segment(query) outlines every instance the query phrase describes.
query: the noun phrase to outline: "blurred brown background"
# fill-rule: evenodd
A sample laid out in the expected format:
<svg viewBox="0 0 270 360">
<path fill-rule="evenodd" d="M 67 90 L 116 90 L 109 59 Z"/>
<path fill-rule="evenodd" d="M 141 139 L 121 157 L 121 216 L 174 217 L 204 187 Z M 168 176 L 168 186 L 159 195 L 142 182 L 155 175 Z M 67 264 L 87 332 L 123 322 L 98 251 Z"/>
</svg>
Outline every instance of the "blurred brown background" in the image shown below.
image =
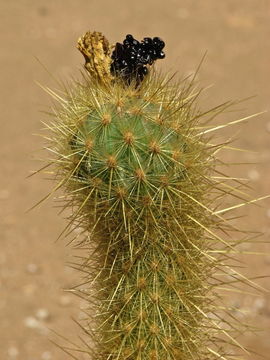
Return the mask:
<svg viewBox="0 0 270 360">
<path fill-rule="evenodd" d="M 145 36 L 159 36 L 166 41 L 166 59 L 160 63 L 160 67 L 188 74 L 194 71 L 206 50 L 207 56 L 199 75 L 199 81 L 204 86 L 213 85 L 203 97 L 203 106 L 215 105 L 223 101 L 257 95 L 254 99 L 240 105 L 237 113 L 233 114 L 234 119 L 269 109 L 270 81 L 269 61 L 270 57 L 270 0 L 196 0 L 151 0 L 145 1 L 65 0 L 0 0 L 1 74 L 1 121 L 0 224 L 1 240 L 0 263 L 0 360 L 63 360 L 69 357 L 47 340 L 56 338 L 51 329 L 71 338 L 80 332 L 70 317 L 80 318 L 82 302 L 61 290 L 76 283 L 80 275 L 64 265 L 71 258 L 71 250 L 65 246 L 65 240 L 54 243 L 65 223 L 50 200 L 42 206 L 27 214 L 26 210 L 48 193 L 52 185 L 41 176 L 25 179 L 31 170 L 39 168 L 40 164 L 32 160 L 40 156 L 44 140 L 32 134 L 39 133 L 46 116 L 40 112 L 50 105 L 50 98 L 37 86 L 35 80 L 54 89 L 57 85 L 35 58 L 37 58 L 48 68 L 52 75 L 62 79 L 77 74 L 83 62 L 82 55 L 75 49 L 76 39 L 87 30 L 102 31 L 111 42 L 122 41 L 128 32 L 140 40 Z M 270 122 L 268 112 L 244 125 L 241 129 L 230 128 L 226 133 L 233 135 L 239 130 L 237 145 L 250 149 L 256 153 L 232 153 L 230 161 L 252 161 L 255 165 L 228 168 L 228 172 L 249 178 L 254 189 L 254 197 L 269 193 L 270 157 Z M 229 300 L 243 310 L 243 319 L 265 328 L 265 332 L 257 335 L 246 334 L 243 339 L 244 344 L 270 359 L 270 311 L 269 294 L 261 294 L 257 297 L 242 294 Z M 265 234 L 260 240 L 269 241 L 270 227 L 270 202 L 266 200 L 260 205 L 246 210 L 249 225 Z M 253 255 L 245 259 L 249 275 L 269 275 L 270 257 L 267 253 L 265 257 Z M 269 251 L 269 246 L 258 243 L 244 248 L 250 251 Z M 269 289 L 269 279 L 263 279 L 258 282 Z M 244 359 L 260 359 L 253 354 Z M 227 121 L 226 115 L 220 120 Z"/>
</svg>

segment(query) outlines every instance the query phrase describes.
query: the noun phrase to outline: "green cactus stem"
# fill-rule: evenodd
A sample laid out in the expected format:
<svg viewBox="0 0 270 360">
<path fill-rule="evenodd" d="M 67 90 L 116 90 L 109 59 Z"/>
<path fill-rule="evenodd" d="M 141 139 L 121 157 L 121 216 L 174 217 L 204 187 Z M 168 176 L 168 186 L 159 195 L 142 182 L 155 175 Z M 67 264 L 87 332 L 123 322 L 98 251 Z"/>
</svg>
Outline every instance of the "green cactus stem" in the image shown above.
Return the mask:
<svg viewBox="0 0 270 360">
<path fill-rule="evenodd" d="M 228 288 L 231 281 L 227 276 L 232 271 L 238 277 L 237 269 L 232 268 L 230 256 L 239 240 L 229 234 L 236 230 L 227 217 L 228 210 L 219 207 L 231 195 L 242 199 L 243 193 L 238 188 L 239 180 L 230 179 L 217 168 L 220 163 L 216 155 L 226 144 L 213 144 L 210 136 L 216 128 L 208 126 L 209 121 L 231 104 L 227 103 L 205 112 L 199 112 L 196 103 L 200 92 L 195 89 L 193 82 L 188 79 L 178 84 L 167 76 L 163 76 L 148 68 L 143 77 L 121 77 L 121 72 L 110 71 L 112 48 L 100 33 L 87 33 L 79 41 L 78 47 L 85 57 L 87 70 L 82 79 L 71 84 L 61 96 L 49 91 L 61 105 L 54 109 L 54 118 L 48 126 L 50 133 L 48 149 L 53 153 L 54 174 L 59 183 L 55 189 L 62 188 L 64 192 L 65 206 L 73 210 L 66 231 L 70 232 L 75 228 L 81 229 L 81 237 L 75 236 L 74 243 L 84 254 L 74 266 L 82 272 L 83 280 L 76 290 L 77 294 L 85 299 L 88 305 L 86 321 L 82 326 L 86 337 L 84 341 L 85 348 L 73 349 L 88 354 L 91 360 L 192 360 L 243 359 L 240 354 L 243 349 L 237 340 L 241 330 L 237 321 L 220 302 L 218 291 L 220 287 Z"/>
</svg>

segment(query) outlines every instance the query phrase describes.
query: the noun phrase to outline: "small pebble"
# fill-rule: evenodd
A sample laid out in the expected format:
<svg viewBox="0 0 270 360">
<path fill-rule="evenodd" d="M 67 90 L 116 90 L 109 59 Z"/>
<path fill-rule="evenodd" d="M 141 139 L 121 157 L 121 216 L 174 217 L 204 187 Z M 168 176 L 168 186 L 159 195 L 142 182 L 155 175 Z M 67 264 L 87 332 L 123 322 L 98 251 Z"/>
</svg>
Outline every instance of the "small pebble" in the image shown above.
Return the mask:
<svg viewBox="0 0 270 360">
<path fill-rule="evenodd" d="M 27 265 L 26 269 L 29 273 L 34 274 L 38 271 L 38 266 L 36 264 L 32 263 L 31 263 Z"/>
<path fill-rule="evenodd" d="M 267 209 L 266 214 L 269 219 L 270 217 L 270 209 Z"/>
<path fill-rule="evenodd" d="M 46 351 L 42 353 L 41 358 L 43 360 L 48 360 L 52 359 L 52 355 L 50 351 Z"/>
<path fill-rule="evenodd" d="M 73 230 L 74 233 L 79 234 L 82 232 L 82 228 L 78 227 L 75 227 Z"/>
<path fill-rule="evenodd" d="M 250 169 L 252 170 L 248 171 L 248 177 L 253 181 L 255 181 L 259 179 L 260 177 L 260 176 L 259 172 L 255 169 Z"/>
<path fill-rule="evenodd" d="M 24 319 L 24 325 L 29 328 L 35 329 L 40 327 L 40 323 L 39 322 L 36 318 L 32 317 L 28 317 Z"/>
<path fill-rule="evenodd" d="M 264 308 L 266 304 L 266 300 L 263 298 L 258 298 L 254 301 L 253 306 L 254 310 L 258 312 Z"/>
<path fill-rule="evenodd" d="M 36 315 L 37 319 L 44 321 L 45 320 L 49 320 L 47 319 L 51 316 L 50 315 L 48 310 L 44 308 L 41 308 L 36 311 Z"/>
<path fill-rule="evenodd" d="M 46 335 L 49 333 L 49 329 L 45 326 L 44 327 L 43 323 L 38 320 L 34 317 L 28 317 L 24 319 L 24 325 L 29 328 L 37 331 L 41 334 Z"/>
<path fill-rule="evenodd" d="M 15 346 L 11 346 L 10 348 L 9 346 L 7 353 L 8 351 L 8 356 L 11 358 L 15 358 L 19 355 L 19 351 L 18 350 Z"/>
</svg>

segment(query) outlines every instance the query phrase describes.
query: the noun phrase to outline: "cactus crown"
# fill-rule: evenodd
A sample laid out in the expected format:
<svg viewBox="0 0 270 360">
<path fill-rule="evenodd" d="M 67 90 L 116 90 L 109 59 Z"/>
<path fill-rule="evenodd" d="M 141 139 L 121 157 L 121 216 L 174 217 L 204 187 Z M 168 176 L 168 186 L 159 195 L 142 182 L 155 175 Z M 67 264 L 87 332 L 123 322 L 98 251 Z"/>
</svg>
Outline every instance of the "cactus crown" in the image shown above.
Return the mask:
<svg viewBox="0 0 270 360">
<path fill-rule="evenodd" d="M 149 70 L 149 66 L 158 58 L 164 57 L 162 40 L 146 38 L 140 43 L 128 34 L 123 45 L 110 46 L 102 34 L 88 32 L 78 41 L 78 47 L 85 57 L 87 73 L 83 75 L 82 81 L 74 83 L 66 89 L 65 98 L 60 100 L 61 108 L 57 107 L 54 120 L 49 126 L 51 133 L 50 148 L 54 155 L 55 174 L 65 192 L 66 205 L 74 210 L 67 228 L 80 227 L 85 235 L 84 240 L 75 238 L 75 247 L 87 249 L 85 257 L 75 266 L 85 274 L 84 286 L 78 287 L 78 295 L 86 299 L 89 306 L 84 331 L 91 341 L 83 351 L 95 360 L 180 360 L 241 359 L 230 354 L 224 344 L 229 343 L 237 349 L 242 349 L 235 338 L 241 333 L 237 321 L 225 321 L 227 309 L 216 304 L 218 296 L 215 289 L 230 282 L 225 278 L 232 269 L 227 263 L 230 251 L 234 251 L 240 240 L 233 240 L 229 237 L 221 238 L 220 232 L 237 231 L 226 218 L 227 209 L 216 210 L 217 202 L 222 202 L 223 196 L 238 195 L 233 183 L 239 184 L 239 180 L 233 180 L 218 171 L 216 155 L 225 144 L 213 145 L 207 133 L 214 130 L 204 124 L 229 105 L 225 104 L 203 113 L 197 110 L 196 103 L 199 93 L 188 78 L 177 85 L 168 78 Z"/>
</svg>

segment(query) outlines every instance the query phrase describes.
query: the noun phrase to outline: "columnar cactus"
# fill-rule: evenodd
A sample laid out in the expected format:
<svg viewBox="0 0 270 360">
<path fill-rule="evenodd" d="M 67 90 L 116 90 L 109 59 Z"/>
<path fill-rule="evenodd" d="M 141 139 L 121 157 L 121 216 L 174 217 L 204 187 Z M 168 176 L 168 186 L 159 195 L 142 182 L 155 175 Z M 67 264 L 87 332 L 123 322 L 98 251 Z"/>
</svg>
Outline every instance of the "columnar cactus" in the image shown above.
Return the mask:
<svg viewBox="0 0 270 360">
<path fill-rule="evenodd" d="M 177 84 L 167 77 L 150 70 L 150 66 L 156 59 L 164 57 L 162 40 L 146 38 L 140 43 L 129 34 L 123 43 L 112 47 L 102 34 L 88 32 L 78 41 L 78 48 L 84 54 L 86 71 L 81 81 L 72 83 L 65 91 L 64 96 L 52 93 L 62 106 L 55 108 L 54 119 L 48 126 L 51 135 L 49 147 L 54 155 L 55 174 L 59 182 L 56 188 L 64 188 L 65 206 L 73 209 L 67 231 L 79 227 L 82 231 L 81 237 L 75 236 L 75 244 L 84 254 L 77 265 L 86 278 L 76 291 L 89 305 L 86 322 L 82 326 L 86 336 L 85 349 L 78 349 L 94 360 L 188 360 L 241 359 L 236 354 L 241 347 L 236 339 L 240 331 L 231 314 L 226 317 L 227 308 L 219 303 L 217 288 L 232 281 L 225 277 L 231 270 L 228 260 L 238 241 L 227 235 L 233 228 L 228 219 L 221 217 L 229 210 L 219 208 L 224 196 L 242 194 L 229 183 L 231 179 L 217 170 L 217 153 L 225 144 L 213 144 L 208 135 L 213 133 L 208 121 L 225 108 L 227 104 L 203 113 L 197 109 L 196 102 L 199 92 L 194 89 L 193 82 L 188 79 Z"/>
</svg>

